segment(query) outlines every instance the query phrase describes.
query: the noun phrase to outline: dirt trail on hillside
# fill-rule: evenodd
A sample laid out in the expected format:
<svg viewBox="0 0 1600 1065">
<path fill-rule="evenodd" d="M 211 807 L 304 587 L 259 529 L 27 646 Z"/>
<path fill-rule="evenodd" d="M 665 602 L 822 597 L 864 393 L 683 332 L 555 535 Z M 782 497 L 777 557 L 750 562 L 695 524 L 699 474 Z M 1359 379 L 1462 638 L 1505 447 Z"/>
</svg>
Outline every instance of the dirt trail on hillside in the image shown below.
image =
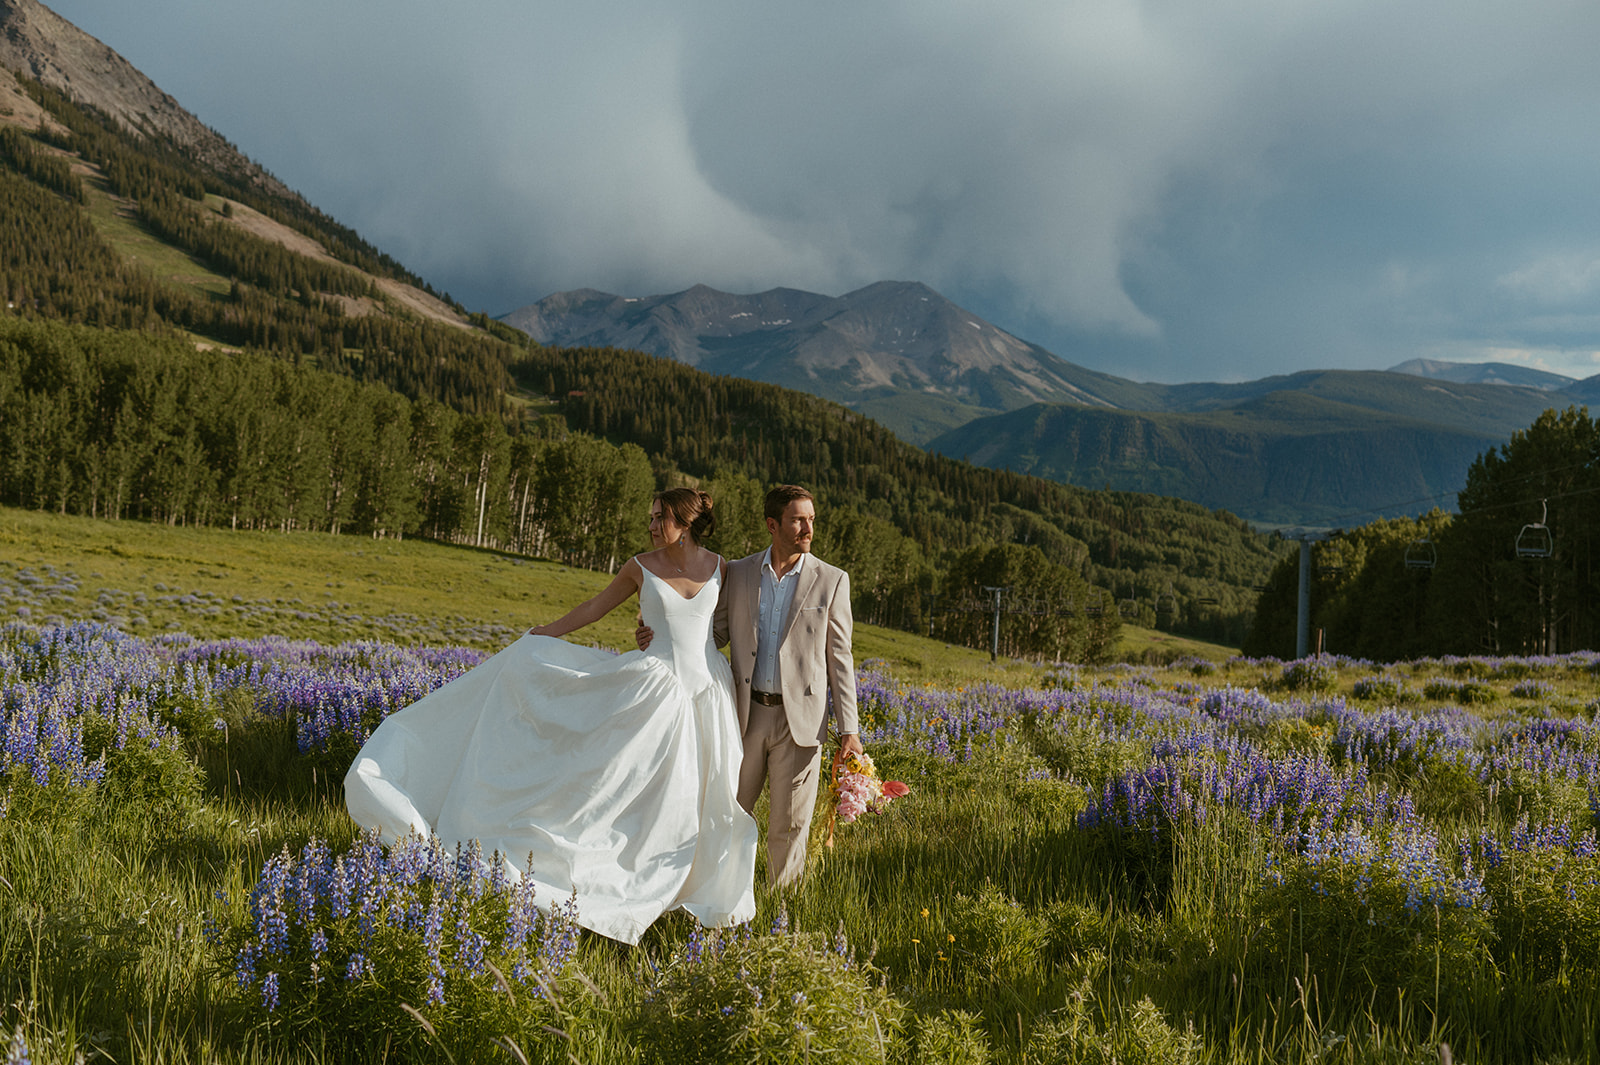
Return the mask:
<svg viewBox="0 0 1600 1065">
<path fill-rule="evenodd" d="M 233 203 L 233 217 L 227 221 L 261 238 L 280 244 L 289 250 L 324 262 L 335 263 L 340 262 L 325 251 L 321 244 L 301 233 L 239 203 Z M 393 279 L 370 276 L 381 292 L 403 306 L 427 318 L 466 329 L 472 328 L 459 314 L 441 300 L 411 285 Z M 345 300 L 346 312 L 353 313 L 352 301 Z"/>
</svg>

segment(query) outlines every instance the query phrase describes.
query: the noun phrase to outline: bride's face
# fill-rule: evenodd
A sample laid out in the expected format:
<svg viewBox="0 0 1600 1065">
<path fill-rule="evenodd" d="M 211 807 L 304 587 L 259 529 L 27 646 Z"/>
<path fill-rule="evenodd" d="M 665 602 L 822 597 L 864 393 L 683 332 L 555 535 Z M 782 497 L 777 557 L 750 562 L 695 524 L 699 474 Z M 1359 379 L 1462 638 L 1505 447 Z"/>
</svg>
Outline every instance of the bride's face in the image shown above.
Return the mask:
<svg viewBox="0 0 1600 1065">
<path fill-rule="evenodd" d="M 660 500 L 652 500 L 649 513 L 649 529 L 653 547 L 659 548 L 677 542 L 685 533 L 685 528 L 677 523 L 670 510 L 664 508 Z"/>
</svg>

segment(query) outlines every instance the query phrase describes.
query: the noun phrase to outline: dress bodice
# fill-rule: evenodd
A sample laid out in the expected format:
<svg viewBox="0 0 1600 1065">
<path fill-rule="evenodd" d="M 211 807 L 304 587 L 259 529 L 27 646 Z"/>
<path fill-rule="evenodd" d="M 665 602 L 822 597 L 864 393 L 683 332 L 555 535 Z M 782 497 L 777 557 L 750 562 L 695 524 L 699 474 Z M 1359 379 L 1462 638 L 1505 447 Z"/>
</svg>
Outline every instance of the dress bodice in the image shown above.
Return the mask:
<svg viewBox="0 0 1600 1065">
<path fill-rule="evenodd" d="M 712 632 L 713 619 L 721 585 L 721 566 L 694 596 L 686 598 L 664 580 L 639 563 L 644 575 L 640 590 L 640 609 L 644 623 L 655 633 L 646 654 L 661 659 L 692 691 L 713 680 L 709 658 L 717 657 Z"/>
</svg>

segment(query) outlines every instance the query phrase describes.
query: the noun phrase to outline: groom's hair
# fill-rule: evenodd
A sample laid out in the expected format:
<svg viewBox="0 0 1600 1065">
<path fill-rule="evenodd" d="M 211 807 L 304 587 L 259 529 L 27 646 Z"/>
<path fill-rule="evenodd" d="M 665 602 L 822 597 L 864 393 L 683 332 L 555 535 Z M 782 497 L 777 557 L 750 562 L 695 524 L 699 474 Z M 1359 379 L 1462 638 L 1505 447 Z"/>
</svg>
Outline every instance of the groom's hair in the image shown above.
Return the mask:
<svg viewBox="0 0 1600 1065">
<path fill-rule="evenodd" d="M 815 500 L 811 493 L 800 485 L 786 484 L 774 487 L 766 494 L 764 502 L 764 516 L 775 521 L 780 521 L 789 504 L 798 500 Z"/>
</svg>

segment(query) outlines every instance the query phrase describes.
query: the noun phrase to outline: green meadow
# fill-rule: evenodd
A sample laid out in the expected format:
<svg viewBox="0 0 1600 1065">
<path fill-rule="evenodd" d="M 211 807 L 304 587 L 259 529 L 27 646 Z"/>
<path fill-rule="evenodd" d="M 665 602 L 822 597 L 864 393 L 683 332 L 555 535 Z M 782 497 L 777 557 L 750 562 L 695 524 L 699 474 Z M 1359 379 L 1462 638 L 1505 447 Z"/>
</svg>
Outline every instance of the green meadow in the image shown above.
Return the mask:
<svg viewBox="0 0 1600 1065">
<path fill-rule="evenodd" d="M 153 527 L 0 510 L 0 681 L 7 703 L 5 816 L 0 825 L 0 998 L 12 1062 L 166 1062 L 461 1061 L 614 1063 L 874 1061 L 1004 1063 L 1600 1061 L 1600 916 L 1595 655 L 1371 664 L 1329 658 L 1282 664 L 1140 634 L 1130 663 L 1093 667 L 988 662 L 986 654 L 862 626 L 863 724 L 882 775 L 907 782 L 911 794 L 821 840 L 821 816 L 806 881 L 787 893 L 757 883 L 758 916 L 749 929 L 704 936 L 684 914 L 667 915 L 632 949 L 584 934 L 558 967 L 521 978 L 502 954 L 471 976 L 462 960 L 471 936 L 506 925 L 494 896 L 452 895 L 443 1001 L 430 1000 L 421 936 L 387 928 L 367 949 L 373 968 L 357 980 L 342 975 L 360 922 L 320 911 L 292 918 L 269 992 L 261 962 L 241 981 L 241 956 L 265 942 L 250 899 L 264 873 L 316 850 L 350 855 L 359 835 L 344 813 L 339 783 L 353 747 L 297 743 L 310 712 L 273 709 L 273 679 L 223 684 L 227 670 L 289 652 L 264 636 L 317 642 L 305 668 L 357 672 L 413 646 L 454 643 L 489 652 L 604 585 L 605 575 L 438 544 Z M 149 740 L 118 739 L 104 703 L 79 711 L 85 759 L 104 758 L 99 779 L 33 773 L 18 720 L 56 708 L 88 662 L 115 673 L 138 658 L 160 674 L 123 694 L 148 708 Z M 83 651 L 49 641 L 47 628 L 76 620 L 109 625 Z M 633 619 L 617 616 L 592 634 L 599 644 L 627 647 Z"/>
<path fill-rule="evenodd" d="M 374 539 L 313 533 L 280 534 L 104 521 L 0 507 L 0 561 L 72 574 L 78 589 L 27 608 L 31 620 L 91 619 L 111 622 L 137 635 L 179 630 L 201 638 L 274 634 L 329 643 L 369 639 L 403 643 L 451 644 L 497 651 L 533 625 L 552 620 L 604 587 L 610 575 L 496 552 L 414 540 Z M 1042 673 L 1036 664 L 1007 660 L 991 664 L 986 653 L 876 626 L 858 625 L 854 636 L 857 661 L 880 660 L 906 681 L 950 683 L 1008 678 L 1025 685 Z M 1232 649 L 1125 624 L 1119 655 L 1136 660 L 1197 656 L 1221 660 L 1234 653 Z M 633 615 L 620 609 L 574 638 L 614 649 L 632 647 Z M 0 605 L 0 620 L 13 616 L 18 604 Z"/>
</svg>

